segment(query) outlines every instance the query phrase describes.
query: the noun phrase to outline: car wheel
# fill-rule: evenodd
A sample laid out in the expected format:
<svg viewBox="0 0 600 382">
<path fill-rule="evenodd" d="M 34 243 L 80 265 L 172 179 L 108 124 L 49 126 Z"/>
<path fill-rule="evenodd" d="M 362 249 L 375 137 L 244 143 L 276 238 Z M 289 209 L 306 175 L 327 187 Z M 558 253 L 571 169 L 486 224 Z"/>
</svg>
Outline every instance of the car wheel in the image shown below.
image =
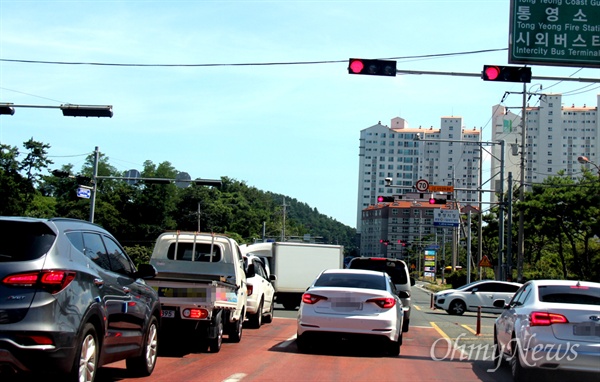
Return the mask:
<svg viewBox="0 0 600 382">
<path fill-rule="evenodd" d="M 511 371 L 513 378 L 513 382 L 526 382 L 531 380 L 532 375 L 531 371 L 523 367 L 520 358 L 520 353 L 518 343 L 517 345 L 516 340 L 513 344 L 513 351 L 511 355 L 510 361 Z"/>
<path fill-rule="evenodd" d="M 140 356 L 127 359 L 126 364 L 127 369 L 137 377 L 143 377 L 150 376 L 156 366 L 158 346 L 158 319 L 153 315 L 148 325 L 148 328 L 144 340 L 142 352 Z"/>
<path fill-rule="evenodd" d="M 399 355 L 402 342 L 402 336 L 400 335 L 398 339 L 398 341 L 390 341 L 389 345 L 388 346 L 388 351 L 389 355 L 394 357 Z"/>
<path fill-rule="evenodd" d="M 240 342 L 242 337 L 243 323 L 245 315 L 245 311 L 243 309 L 240 315 L 239 319 L 235 322 L 233 327 L 232 327 L 228 337 L 230 341 L 235 343 Z"/>
<path fill-rule="evenodd" d="M 463 315 L 466 310 L 466 305 L 463 301 L 459 300 L 454 300 L 450 303 L 448 311 L 447 312 L 452 315 Z"/>
<path fill-rule="evenodd" d="M 222 315 L 218 314 L 216 318 L 217 322 L 216 321 L 215 325 L 217 329 L 217 334 L 215 338 L 208 338 L 208 351 L 211 353 L 218 353 L 220 350 L 222 345 L 223 339 L 224 326 L 223 324 Z"/>
<path fill-rule="evenodd" d="M 504 365 L 504 356 L 497 338 L 497 335 L 496 328 L 494 328 L 493 347 L 494 345 L 493 352 L 493 359 L 494 365 L 497 369 L 498 368 Z"/>
<path fill-rule="evenodd" d="M 269 312 L 267 313 L 263 319 L 264 323 L 270 323 L 273 321 L 274 315 L 274 304 L 273 300 L 271 300 Z"/>
<path fill-rule="evenodd" d="M 84 326 L 83 335 L 76 351 L 73 367 L 68 377 L 68 381 L 87 382 L 93 382 L 95 378 L 98 367 L 98 357 L 99 345 L 95 328 L 92 324 L 88 323 Z"/>
<path fill-rule="evenodd" d="M 402 328 L 402 332 L 408 332 L 409 330 L 409 325 L 410 319 L 406 319 L 408 320 L 404 320 L 403 323 Z"/>
<path fill-rule="evenodd" d="M 262 324 L 263 305 L 263 301 L 262 298 L 257 309 L 257 312 L 249 317 L 250 325 L 253 328 L 260 328 Z"/>
<path fill-rule="evenodd" d="M 297 335 L 296 341 L 296 345 L 300 353 L 307 353 L 309 352 L 311 347 L 311 343 L 309 341 L 306 337 L 301 335 Z"/>
</svg>

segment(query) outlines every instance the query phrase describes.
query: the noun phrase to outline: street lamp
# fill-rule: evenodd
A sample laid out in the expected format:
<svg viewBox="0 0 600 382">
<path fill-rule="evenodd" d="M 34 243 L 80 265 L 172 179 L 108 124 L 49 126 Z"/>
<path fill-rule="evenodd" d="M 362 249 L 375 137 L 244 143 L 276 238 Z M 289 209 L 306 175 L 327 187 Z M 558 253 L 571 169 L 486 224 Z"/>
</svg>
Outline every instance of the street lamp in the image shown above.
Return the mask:
<svg viewBox="0 0 600 382">
<path fill-rule="evenodd" d="M 579 156 L 577 159 L 580 164 L 590 164 L 594 166 L 597 169 L 598 173 L 599 178 L 600 176 L 600 166 L 597 164 L 593 162 L 588 158 L 585 156 Z"/>
</svg>

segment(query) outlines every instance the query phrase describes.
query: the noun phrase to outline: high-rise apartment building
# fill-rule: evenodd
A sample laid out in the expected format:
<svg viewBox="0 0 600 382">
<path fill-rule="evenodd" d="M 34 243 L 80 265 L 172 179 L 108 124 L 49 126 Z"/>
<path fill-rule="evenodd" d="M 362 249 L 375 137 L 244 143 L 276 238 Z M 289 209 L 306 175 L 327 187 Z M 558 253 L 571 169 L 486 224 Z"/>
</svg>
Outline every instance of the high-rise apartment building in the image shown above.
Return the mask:
<svg viewBox="0 0 600 382">
<path fill-rule="evenodd" d="M 430 185 L 454 186 L 454 198 L 464 205 L 477 202 L 479 198 L 478 188 L 480 184 L 480 168 L 481 160 L 480 147 L 481 135 L 479 130 L 464 128 L 462 117 L 441 117 L 440 128 L 410 128 L 404 119 L 397 117 L 391 120 L 391 128 L 380 123 L 362 130 L 360 134 L 358 199 L 357 206 L 357 232 L 361 233 L 363 210 L 377 203 L 377 196 L 386 196 L 401 195 L 415 191 L 414 186 L 419 179 L 426 179 Z M 391 187 L 386 187 L 386 178 L 391 178 Z"/>
<path fill-rule="evenodd" d="M 566 175 L 576 179 L 581 174 L 582 164 L 576 159 L 580 156 L 584 156 L 597 165 L 600 158 L 600 122 L 598 116 L 598 106 L 564 106 L 561 93 L 540 96 L 538 106 L 526 108 L 526 131 L 525 150 L 522 149 L 522 131 L 521 118 L 502 105 L 497 105 L 492 108 L 494 141 L 504 140 L 506 144 L 505 167 L 505 180 L 509 172 L 512 173 L 515 184 L 519 183 L 521 176 L 521 166 L 525 169 L 524 178 L 525 190 L 530 190 L 532 184 L 540 183 L 549 176 L 556 176 L 561 169 Z M 500 171 L 500 147 L 496 145 L 492 147 L 493 156 L 491 160 L 492 172 Z M 593 164 L 586 164 L 585 167 L 592 171 L 596 170 Z M 597 95 L 597 105 L 600 105 L 600 95 Z"/>
</svg>

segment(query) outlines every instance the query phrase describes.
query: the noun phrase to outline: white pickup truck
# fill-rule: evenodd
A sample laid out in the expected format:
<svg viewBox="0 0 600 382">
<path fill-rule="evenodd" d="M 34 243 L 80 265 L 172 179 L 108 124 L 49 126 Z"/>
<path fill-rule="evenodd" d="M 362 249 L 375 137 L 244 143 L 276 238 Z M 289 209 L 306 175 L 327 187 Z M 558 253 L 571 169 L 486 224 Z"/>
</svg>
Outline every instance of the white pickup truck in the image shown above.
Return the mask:
<svg viewBox="0 0 600 382">
<path fill-rule="evenodd" d="M 238 243 L 225 235 L 206 233 L 176 231 L 163 233 L 157 239 L 150 262 L 158 271 L 156 278 L 147 281 L 158 293 L 162 309 L 161 334 L 166 341 L 189 341 L 203 351 L 219 352 L 225 332 L 231 342 L 241 341 L 247 299 L 246 278 L 243 266 L 243 259 Z"/>
</svg>

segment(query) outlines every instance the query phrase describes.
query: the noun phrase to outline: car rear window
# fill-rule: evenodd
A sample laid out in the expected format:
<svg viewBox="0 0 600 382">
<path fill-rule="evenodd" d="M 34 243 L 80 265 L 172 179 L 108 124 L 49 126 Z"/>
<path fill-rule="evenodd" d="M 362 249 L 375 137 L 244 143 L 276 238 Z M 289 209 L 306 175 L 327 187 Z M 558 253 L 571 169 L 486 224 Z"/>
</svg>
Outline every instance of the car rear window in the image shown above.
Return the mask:
<svg viewBox="0 0 600 382">
<path fill-rule="evenodd" d="M 56 239 L 54 232 L 45 223 L 37 223 L 10 221 L 0 221 L 0 262 L 27 261 L 37 259 L 41 257 L 49 251 Z"/>
<path fill-rule="evenodd" d="M 401 262 L 387 259 L 377 259 L 355 258 L 350 263 L 349 268 L 354 269 L 374 270 L 375 271 L 385 272 L 391 277 L 393 284 L 404 284 L 408 283 L 407 273 L 405 269 L 405 265 Z"/>
<path fill-rule="evenodd" d="M 221 249 L 219 245 L 213 245 L 206 243 L 174 243 L 169 246 L 167 258 L 171 260 L 195 261 L 208 262 L 217 262 L 221 260 Z M 212 252 L 212 259 L 211 256 L 211 250 Z"/>
<path fill-rule="evenodd" d="M 356 274 L 344 273 L 323 273 L 315 282 L 314 286 L 323 287 L 336 287 L 359 288 L 386 290 L 386 286 L 385 277 L 377 275 Z"/>
<path fill-rule="evenodd" d="M 545 302 L 557 303 L 574 304 L 600 305 L 600 288 L 593 287 L 560 285 L 562 286 L 539 286 L 539 297 L 540 301 Z"/>
</svg>

